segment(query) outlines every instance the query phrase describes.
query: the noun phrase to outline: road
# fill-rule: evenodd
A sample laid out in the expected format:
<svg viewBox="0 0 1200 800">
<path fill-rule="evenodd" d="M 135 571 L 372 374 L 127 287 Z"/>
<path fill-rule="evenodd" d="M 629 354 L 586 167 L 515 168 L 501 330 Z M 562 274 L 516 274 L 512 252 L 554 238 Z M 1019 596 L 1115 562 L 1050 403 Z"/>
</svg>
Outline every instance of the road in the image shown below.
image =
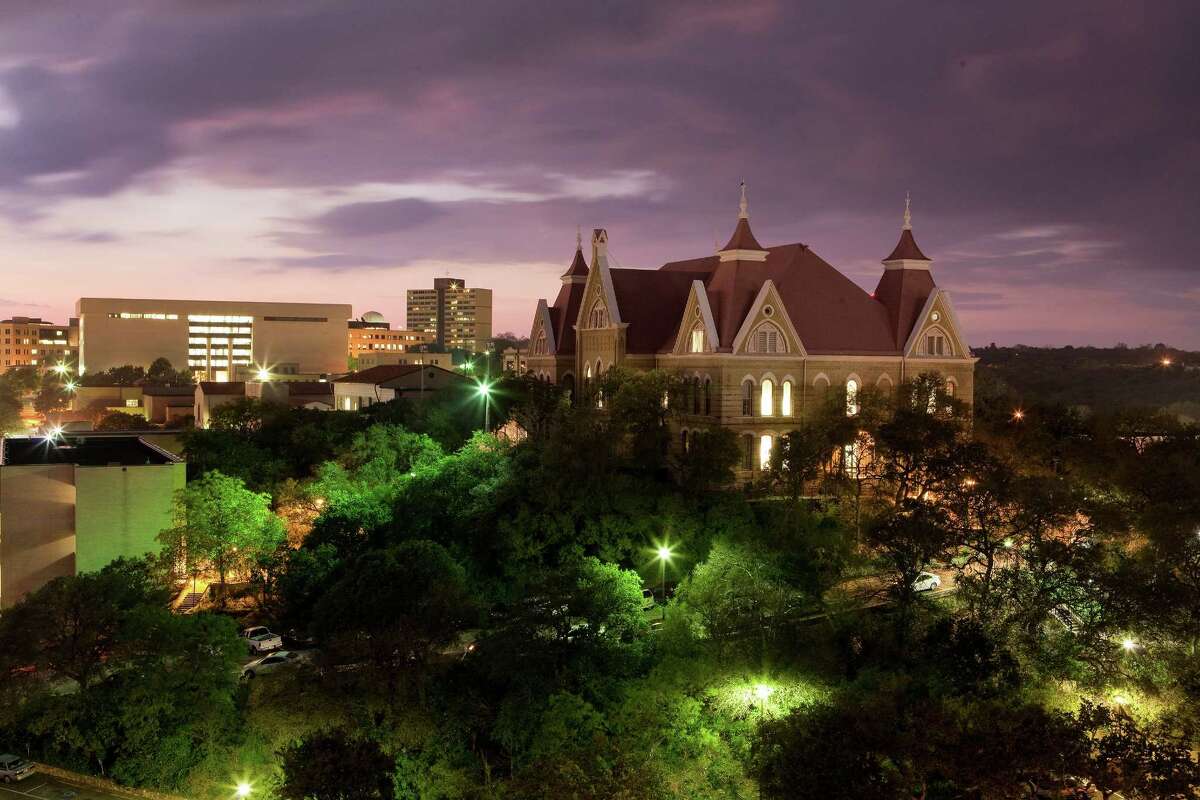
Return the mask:
<svg viewBox="0 0 1200 800">
<path fill-rule="evenodd" d="M 0 800 L 130 800 L 131 795 L 108 793 L 94 788 L 75 785 L 41 773 L 36 773 L 25 780 L 15 783 L 0 783 Z"/>
</svg>

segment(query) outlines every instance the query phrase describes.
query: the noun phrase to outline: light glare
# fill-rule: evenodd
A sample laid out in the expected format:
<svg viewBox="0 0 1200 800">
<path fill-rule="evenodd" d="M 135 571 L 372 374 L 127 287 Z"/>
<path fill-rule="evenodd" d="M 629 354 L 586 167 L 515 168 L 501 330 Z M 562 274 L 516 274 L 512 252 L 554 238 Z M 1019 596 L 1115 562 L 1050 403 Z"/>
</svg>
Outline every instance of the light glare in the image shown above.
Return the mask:
<svg viewBox="0 0 1200 800">
<path fill-rule="evenodd" d="M 243 782 L 238 782 L 236 789 L 236 796 L 240 798 L 244 798 L 249 796 L 251 792 L 251 787 L 249 783 Z"/>
</svg>

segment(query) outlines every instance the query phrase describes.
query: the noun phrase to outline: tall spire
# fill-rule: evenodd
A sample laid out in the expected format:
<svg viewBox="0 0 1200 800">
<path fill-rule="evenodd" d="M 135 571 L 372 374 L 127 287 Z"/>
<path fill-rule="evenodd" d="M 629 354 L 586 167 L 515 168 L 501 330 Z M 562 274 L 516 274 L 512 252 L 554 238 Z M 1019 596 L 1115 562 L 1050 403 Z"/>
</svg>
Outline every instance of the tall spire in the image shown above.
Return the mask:
<svg viewBox="0 0 1200 800">
<path fill-rule="evenodd" d="M 882 261 L 890 269 L 894 268 L 913 267 L 927 268 L 930 259 L 923 254 L 913 238 L 911 219 L 911 199 L 910 194 L 906 192 L 903 222 L 900 238 L 892 253 Z"/>
<path fill-rule="evenodd" d="M 739 214 L 735 229 L 731 238 L 724 248 L 718 250 L 719 261 L 765 261 L 768 252 L 758 243 L 750 229 L 745 183 L 741 181 L 740 186 Z"/>
<path fill-rule="evenodd" d="M 739 219 L 748 219 L 748 204 L 746 194 L 746 185 L 744 179 L 740 184 Z"/>
<path fill-rule="evenodd" d="M 906 190 L 903 230 L 911 230 L 912 225 L 911 224 L 910 195 Z"/>
<path fill-rule="evenodd" d="M 576 248 L 573 259 L 567 270 L 561 277 L 564 283 L 577 283 L 582 284 L 586 281 L 589 270 L 588 266 L 584 258 L 582 248 L 582 236 L 581 227 L 577 225 Z"/>
<path fill-rule="evenodd" d="M 577 223 L 577 251 L 582 251 L 582 239 L 581 226 Z"/>
</svg>

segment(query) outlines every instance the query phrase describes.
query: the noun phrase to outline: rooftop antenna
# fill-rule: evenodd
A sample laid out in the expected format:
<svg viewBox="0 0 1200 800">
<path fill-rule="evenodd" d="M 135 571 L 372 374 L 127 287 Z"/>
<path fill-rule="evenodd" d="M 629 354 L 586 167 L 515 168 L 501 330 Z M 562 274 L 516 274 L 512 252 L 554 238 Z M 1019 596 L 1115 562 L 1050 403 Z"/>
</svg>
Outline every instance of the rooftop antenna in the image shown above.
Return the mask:
<svg viewBox="0 0 1200 800">
<path fill-rule="evenodd" d="M 903 230 L 911 230 L 910 194 L 906 190 Z"/>
<path fill-rule="evenodd" d="M 744 179 L 740 182 L 740 186 L 739 219 L 748 219 L 748 206 L 746 194 L 746 185 Z"/>
</svg>

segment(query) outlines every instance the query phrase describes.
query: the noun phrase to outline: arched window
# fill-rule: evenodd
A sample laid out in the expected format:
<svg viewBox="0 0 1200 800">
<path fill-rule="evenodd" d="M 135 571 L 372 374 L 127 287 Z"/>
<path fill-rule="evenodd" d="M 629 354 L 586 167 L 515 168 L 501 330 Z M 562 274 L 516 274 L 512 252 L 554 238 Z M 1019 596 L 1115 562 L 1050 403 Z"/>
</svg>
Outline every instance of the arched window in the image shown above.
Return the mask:
<svg viewBox="0 0 1200 800">
<path fill-rule="evenodd" d="M 691 383 L 692 405 L 693 414 L 700 415 L 701 405 L 701 391 L 700 380 L 698 376 L 694 376 Z"/>
<path fill-rule="evenodd" d="M 770 468 L 773 437 L 769 434 L 764 434 L 760 436 L 759 445 L 759 468 L 765 470 Z"/>
<path fill-rule="evenodd" d="M 791 381 L 785 380 L 781 386 L 781 415 L 785 417 L 789 417 L 793 415 L 792 398 L 792 391 L 793 385 Z"/>
<path fill-rule="evenodd" d="M 711 391 L 712 383 L 711 379 L 706 377 L 704 383 L 704 392 L 703 413 L 706 415 L 711 415 Z"/>
<path fill-rule="evenodd" d="M 703 353 L 705 349 L 705 336 L 703 324 L 697 321 L 690 333 L 689 348 L 689 353 Z"/>
<path fill-rule="evenodd" d="M 574 394 L 575 384 L 574 376 L 570 373 L 566 373 L 560 380 L 560 385 L 567 394 L 568 402 Z"/>
<path fill-rule="evenodd" d="M 534 355 L 545 355 L 548 351 L 547 337 L 544 330 L 540 330 L 534 345 Z"/>
<path fill-rule="evenodd" d="M 847 416 L 856 416 L 859 412 L 860 408 L 859 399 L 859 385 L 856 379 L 852 378 L 846 381 L 846 412 Z"/>
<path fill-rule="evenodd" d="M 843 446 L 843 467 L 845 474 L 849 477 L 854 478 L 858 477 L 860 458 L 860 448 L 858 442 L 853 442 Z"/>
<path fill-rule="evenodd" d="M 930 356 L 954 356 L 952 341 L 944 330 L 935 326 L 926 330 L 919 350 L 919 354 Z"/>
<path fill-rule="evenodd" d="M 770 323 L 763 323 L 752 332 L 748 346 L 749 352 L 756 353 L 773 354 L 787 351 L 785 341 L 778 327 Z"/>
<path fill-rule="evenodd" d="M 955 390 L 956 384 L 951 380 L 947 380 L 945 387 L 945 392 L 948 398 L 953 398 L 955 395 Z"/>
<path fill-rule="evenodd" d="M 752 381 L 748 379 L 742 383 L 742 416 L 753 416 L 754 412 L 754 386 Z"/>
<path fill-rule="evenodd" d="M 774 412 L 773 380 L 765 379 L 761 382 L 760 403 L 760 414 L 765 417 L 773 416 Z"/>
<path fill-rule="evenodd" d="M 742 469 L 751 471 L 754 467 L 754 438 L 752 434 L 747 433 L 742 436 Z"/>
<path fill-rule="evenodd" d="M 607 310 L 602 300 L 597 300 L 592 306 L 588 316 L 588 328 L 602 328 L 608 326 L 608 319 Z"/>
<path fill-rule="evenodd" d="M 681 447 L 683 452 L 688 452 L 689 448 L 689 444 L 688 431 L 684 429 L 681 433 Z"/>
</svg>

